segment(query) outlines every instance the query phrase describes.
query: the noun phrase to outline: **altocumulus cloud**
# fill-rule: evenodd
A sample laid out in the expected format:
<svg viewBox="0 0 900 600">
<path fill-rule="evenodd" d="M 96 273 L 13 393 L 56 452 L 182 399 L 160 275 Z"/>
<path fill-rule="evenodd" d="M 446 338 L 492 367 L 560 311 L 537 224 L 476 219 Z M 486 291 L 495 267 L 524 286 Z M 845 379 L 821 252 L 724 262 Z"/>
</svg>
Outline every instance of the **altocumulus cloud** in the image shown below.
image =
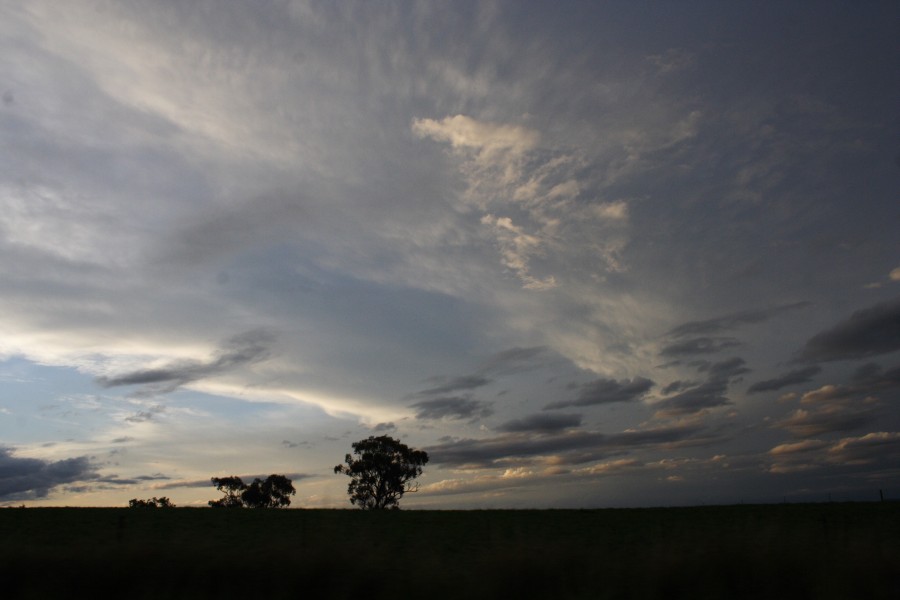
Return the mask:
<svg viewBox="0 0 900 600">
<path fill-rule="evenodd" d="M 14 450 L 10 448 L 0 448 L 0 501 L 7 501 L 40 498 L 46 497 L 51 490 L 60 485 L 95 480 L 99 477 L 96 466 L 85 456 L 55 461 L 50 461 L 34 458 L 19 457 L 14 455 Z"/>
</svg>

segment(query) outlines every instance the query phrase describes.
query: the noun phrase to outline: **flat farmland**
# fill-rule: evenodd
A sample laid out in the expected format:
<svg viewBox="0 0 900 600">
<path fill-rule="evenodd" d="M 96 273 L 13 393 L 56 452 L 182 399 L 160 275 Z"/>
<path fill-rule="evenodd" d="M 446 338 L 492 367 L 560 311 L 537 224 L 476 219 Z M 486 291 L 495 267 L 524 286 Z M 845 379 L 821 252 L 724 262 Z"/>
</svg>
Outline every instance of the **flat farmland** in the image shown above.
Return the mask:
<svg viewBox="0 0 900 600">
<path fill-rule="evenodd" d="M 9 508 L 0 510 L 0 566 L 4 598 L 123 597 L 131 598 L 450 598 L 814 598 L 900 598 L 900 503 L 838 503 L 674 508 L 574 510 L 399 511 L 313 510 L 65 508 Z"/>
</svg>

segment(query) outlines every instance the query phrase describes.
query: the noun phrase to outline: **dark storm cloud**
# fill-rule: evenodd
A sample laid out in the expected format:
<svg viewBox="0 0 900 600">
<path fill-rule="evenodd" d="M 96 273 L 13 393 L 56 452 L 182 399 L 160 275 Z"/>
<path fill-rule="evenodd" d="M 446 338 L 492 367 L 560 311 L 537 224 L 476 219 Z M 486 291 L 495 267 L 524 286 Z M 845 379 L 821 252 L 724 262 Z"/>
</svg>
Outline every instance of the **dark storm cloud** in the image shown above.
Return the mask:
<svg viewBox="0 0 900 600">
<path fill-rule="evenodd" d="M 165 367 L 135 371 L 112 377 L 97 377 L 96 382 L 105 388 L 130 385 L 148 385 L 154 393 L 170 392 L 187 383 L 224 373 L 237 367 L 262 360 L 268 356 L 268 347 L 274 337 L 269 331 L 255 330 L 235 336 L 222 346 L 214 359 L 208 362 L 196 361 L 176 361 Z M 167 384 L 161 386 L 154 384 Z"/>
<path fill-rule="evenodd" d="M 467 397 L 444 397 L 425 400 L 409 405 L 416 410 L 416 418 L 430 420 L 445 419 L 470 419 L 489 416 L 494 412 L 486 403 Z"/>
<path fill-rule="evenodd" d="M 15 457 L 13 449 L 0 447 L 0 501 L 41 498 L 46 497 L 51 489 L 59 485 L 82 481 L 92 481 L 98 478 L 95 465 L 85 456 L 57 461 L 48 461 L 40 459 Z"/>
<path fill-rule="evenodd" d="M 718 352 L 725 349 L 741 345 L 737 339 L 729 337 L 700 337 L 671 343 L 665 347 L 660 351 L 660 355 L 664 356 L 673 357 L 698 354 L 709 354 Z"/>
<path fill-rule="evenodd" d="M 778 390 L 786 387 L 811 381 L 812 377 L 821 372 L 821 368 L 817 366 L 811 366 L 806 368 L 791 371 L 772 379 L 762 381 L 755 383 L 748 388 L 748 393 L 755 393 Z"/>
<path fill-rule="evenodd" d="M 707 380 L 704 382 L 654 404 L 658 414 L 662 416 L 678 416 L 690 414 L 717 407 L 732 404 L 726 396 L 729 384 L 737 377 L 750 371 L 745 366 L 745 360 L 736 357 L 728 360 L 715 363 L 708 363 L 704 361 L 698 364 L 698 371 L 707 373 Z"/>
<path fill-rule="evenodd" d="M 698 384 L 696 382 L 688 381 L 683 381 L 679 380 L 671 383 L 667 385 L 661 390 L 662 394 L 667 395 L 680 391 L 685 390 Z"/>
<path fill-rule="evenodd" d="M 508 375 L 538 368 L 542 364 L 534 360 L 547 352 L 547 348 L 543 346 L 535 347 L 515 347 L 498 353 L 488 358 L 481 367 L 471 374 L 454 377 L 434 387 L 418 391 L 408 396 L 411 398 L 432 396 L 476 389 L 488 385 L 494 381 L 488 375 Z M 438 382 L 443 379 L 437 378 Z"/>
<path fill-rule="evenodd" d="M 520 419 L 516 419 L 508 421 L 496 427 L 497 431 L 510 433 L 523 432 L 551 432 L 580 426 L 582 418 L 582 416 L 577 414 L 552 414 L 540 413 L 526 416 Z"/>
<path fill-rule="evenodd" d="M 608 435 L 597 432 L 571 431 L 547 434 L 510 433 L 497 437 L 485 439 L 464 439 L 426 448 L 433 463 L 458 466 L 487 467 L 506 460 L 543 456 L 560 455 L 558 462 L 578 463 L 589 462 L 614 454 L 620 454 L 629 450 L 676 443 L 688 440 L 700 431 L 701 427 L 693 425 L 679 425 L 652 429 L 629 431 Z"/>
<path fill-rule="evenodd" d="M 742 358 L 735 357 L 719 362 L 706 364 L 697 368 L 702 372 L 707 372 L 710 379 L 723 380 L 728 380 L 749 372 L 751 370 L 743 365 L 747 364 Z"/>
<path fill-rule="evenodd" d="M 727 388 L 727 382 L 716 380 L 711 380 L 659 402 L 654 405 L 660 415 L 675 416 L 689 414 L 716 407 L 727 405 L 731 403 L 726 396 Z"/>
<path fill-rule="evenodd" d="M 503 374 L 510 374 L 532 369 L 539 367 L 541 363 L 535 360 L 548 352 L 547 346 L 537 346 L 535 347 L 515 347 L 498 353 L 490 357 L 479 370 L 480 373 Z"/>
<path fill-rule="evenodd" d="M 390 431 L 396 429 L 395 423 L 391 422 L 382 422 L 375 425 L 372 429 L 375 432 L 383 432 Z"/>
<path fill-rule="evenodd" d="M 169 480 L 172 478 L 162 474 L 156 474 L 154 475 L 148 475 L 138 476 L 131 478 L 121 478 L 116 475 L 112 475 L 100 477 L 95 480 L 98 483 L 113 485 L 131 485 L 153 481 L 162 481 Z"/>
<path fill-rule="evenodd" d="M 854 385 L 863 387 L 869 390 L 874 390 L 882 388 L 891 388 L 900 387 L 900 365 L 894 367 L 886 370 L 876 363 L 869 363 L 860 366 L 852 376 L 852 381 Z"/>
<path fill-rule="evenodd" d="M 479 375 L 467 375 L 454 378 L 441 385 L 416 392 L 413 396 L 430 396 L 475 389 L 490 384 L 491 380 Z"/>
<path fill-rule="evenodd" d="M 764 309 L 743 311 L 707 320 L 687 322 L 667 332 L 669 336 L 676 337 L 691 335 L 707 335 L 735 329 L 743 325 L 762 322 L 788 311 L 804 308 L 811 306 L 811 302 L 803 301 Z"/>
<path fill-rule="evenodd" d="M 800 352 L 797 360 L 803 362 L 822 362 L 865 358 L 900 350 L 900 297 L 893 299 L 853 313 L 850 317 L 831 328 L 812 337 Z"/>
<path fill-rule="evenodd" d="M 601 378 L 581 386 L 578 397 L 574 400 L 566 400 L 554 402 L 545 406 L 544 410 L 557 409 L 572 406 L 586 406 L 624 402 L 629 402 L 638 400 L 642 397 L 654 386 L 654 381 L 641 377 L 636 377 L 630 380 L 617 380 L 605 378 Z"/>
</svg>

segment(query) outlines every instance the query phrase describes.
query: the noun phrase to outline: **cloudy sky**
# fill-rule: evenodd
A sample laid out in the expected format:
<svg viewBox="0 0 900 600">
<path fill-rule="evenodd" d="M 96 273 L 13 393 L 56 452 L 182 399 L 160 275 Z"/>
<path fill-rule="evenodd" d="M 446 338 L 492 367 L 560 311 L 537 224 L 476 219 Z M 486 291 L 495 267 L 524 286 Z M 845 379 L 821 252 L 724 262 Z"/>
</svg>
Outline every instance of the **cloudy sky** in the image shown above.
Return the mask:
<svg viewBox="0 0 900 600">
<path fill-rule="evenodd" d="M 167 495 L 178 505 L 204 504 L 217 496 L 210 476 L 288 474 L 299 491 L 293 506 L 348 507 L 345 478 L 332 472 L 356 440 L 387 433 L 431 455 L 419 490 L 402 501 L 409 508 L 587 507 L 878 498 L 878 490 L 900 498 L 900 52 L 900 10 L 895 2 L 583 2 L 51 1 L 0 2 L 0 505 L 125 505 L 130 498 Z"/>
</svg>

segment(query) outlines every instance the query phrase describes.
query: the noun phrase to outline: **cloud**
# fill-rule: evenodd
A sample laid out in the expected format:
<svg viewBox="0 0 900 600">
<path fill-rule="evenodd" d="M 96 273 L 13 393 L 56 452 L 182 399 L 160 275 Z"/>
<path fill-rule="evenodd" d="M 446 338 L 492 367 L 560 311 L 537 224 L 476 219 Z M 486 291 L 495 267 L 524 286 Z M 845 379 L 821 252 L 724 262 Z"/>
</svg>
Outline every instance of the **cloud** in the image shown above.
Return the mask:
<svg viewBox="0 0 900 600">
<path fill-rule="evenodd" d="M 161 484 L 156 484 L 151 486 L 152 489 L 157 489 L 161 490 L 183 488 L 207 488 L 212 486 L 210 478 L 205 478 L 203 479 L 181 480 L 173 481 Z"/>
<path fill-rule="evenodd" d="M 738 312 L 712 319 L 688 322 L 678 326 L 669 331 L 667 335 L 674 337 L 680 337 L 688 335 L 707 335 L 735 329 L 743 325 L 763 322 L 786 312 L 809 307 L 813 303 L 805 301 L 756 310 L 751 310 Z"/>
<path fill-rule="evenodd" d="M 585 172 L 585 160 L 580 151 L 539 147 L 540 136 L 537 131 L 520 126 L 483 122 L 464 115 L 458 115 L 440 120 L 418 119 L 413 121 L 412 132 L 420 137 L 450 143 L 468 188 L 459 196 L 467 212 L 474 208 L 481 212 L 479 222 L 499 253 L 501 265 L 516 277 L 525 289 L 544 291 L 557 288 L 573 263 L 589 264 L 615 272 L 625 271 L 619 257 L 627 241 L 625 232 L 629 223 L 628 200 L 596 198 L 597 193 Z"/>
<path fill-rule="evenodd" d="M 663 54 L 652 55 L 647 57 L 648 61 L 657 67 L 659 74 L 669 74 L 684 70 L 690 67 L 694 64 L 695 56 L 690 52 L 682 48 L 669 48 Z"/>
<path fill-rule="evenodd" d="M 713 408 L 731 404 L 730 400 L 725 396 L 727 389 L 727 383 L 720 380 L 711 380 L 661 401 L 653 405 L 659 416 L 678 416 L 690 414 Z"/>
<path fill-rule="evenodd" d="M 800 394 L 793 394 L 783 399 L 787 401 L 799 400 L 800 407 L 774 423 L 774 427 L 785 429 L 797 437 L 809 438 L 824 434 L 850 431 L 862 428 L 879 419 L 879 411 L 897 400 L 900 387 L 900 366 L 885 369 L 873 362 L 857 368 L 847 385 L 827 384 Z"/>
<path fill-rule="evenodd" d="M 851 468 L 859 475 L 864 473 L 868 479 L 881 477 L 893 479 L 896 475 L 896 466 L 900 460 L 900 432 L 891 432 L 879 431 L 851 437 L 844 437 L 834 442 L 812 439 L 778 445 L 768 452 L 774 461 L 768 471 L 778 474 L 791 474 L 812 470 Z"/>
<path fill-rule="evenodd" d="M 701 372 L 707 372 L 710 379 L 719 380 L 728 380 L 751 371 L 745 366 L 746 362 L 741 358 L 737 357 L 733 358 L 713 363 L 703 365 L 697 368 Z"/>
<path fill-rule="evenodd" d="M 659 353 L 663 356 L 674 357 L 686 355 L 705 354 L 715 353 L 725 349 L 741 345 L 737 339 L 729 337 L 700 337 L 671 343 L 663 348 Z"/>
<path fill-rule="evenodd" d="M 453 495 L 480 492 L 491 492 L 495 493 L 500 490 L 542 483 L 546 483 L 548 478 L 566 474 L 568 470 L 551 467 L 536 471 L 521 467 L 507 469 L 499 475 L 483 474 L 468 479 L 456 478 L 442 480 L 422 487 L 419 491 L 422 495 Z"/>
<path fill-rule="evenodd" d="M 53 488 L 65 484 L 95 480 L 99 478 L 97 468 L 87 456 L 54 461 L 14 456 L 14 449 L 0 447 L 0 501 L 22 500 L 46 497 Z"/>
<path fill-rule="evenodd" d="M 736 384 L 708 363 L 698 374 L 691 358 L 725 359 L 747 342 L 748 385 L 779 385 L 807 364 L 773 367 L 813 335 L 794 300 L 815 299 L 824 314 L 859 296 L 886 300 L 896 241 L 893 213 L 896 138 L 890 126 L 897 96 L 889 61 L 870 60 L 891 44 L 887 22 L 863 27 L 864 11 L 845 11 L 853 26 L 831 28 L 832 37 L 785 36 L 779 52 L 759 52 L 760 30 L 786 22 L 785 11 L 748 21 L 743 9 L 707 20 L 675 15 L 659 31 L 628 6 L 568 10 L 515 2 L 473 3 L 473 10 L 420 2 L 411 10 L 385 11 L 363 1 L 347 11 L 301 0 L 198 9 L 187 3 L 120 3 L 100 12 L 85 2 L 36 2 L 2 12 L 0 41 L 9 72 L 0 86 L 0 146 L 6 159 L 0 167 L 0 355 L 34 382 L 20 389 L 5 379 L 7 423 L 28 422 L 20 434 L 42 442 L 70 438 L 121 449 L 119 473 L 151 473 L 175 455 L 185 478 L 214 472 L 209 461 L 230 459 L 238 470 L 258 456 L 297 453 L 278 439 L 316 441 L 304 460 L 333 464 L 324 435 L 378 428 L 420 412 L 417 433 L 419 446 L 438 445 L 437 436 L 562 436 L 567 428 L 497 432 L 487 426 L 530 427 L 545 404 L 563 401 L 562 413 L 601 411 L 612 432 L 646 422 L 654 407 L 687 421 L 725 422 L 742 432 L 741 452 L 770 448 L 759 440 L 790 434 L 754 427 L 764 415 L 770 424 L 798 409 L 815 412 L 852 388 L 848 403 L 880 397 L 879 428 L 891 432 L 897 414 L 887 398 L 891 362 L 795 404 L 747 403 L 733 418 L 722 404 L 737 403 Z M 89 392 L 92 378 L 109 387 L 100 407 L 63 416 L 67 402 L 32 419 L 50 388 Z M 262 325 L 278 333 L 277 342 L 231 348 L 217 342 Z M 160 415 L 151 402 L 123 405 L 120 396 L 171 392 L 181 385 L 199 393 L 179 394 Z M 638 503 L 641 497 L 549 488 L 533 501 L 565 496 Z M 568 462 L 620 451 L 607 437 L 596 446 L 558 452 Z M 242 438 L 232 458 L 206 453 L 215 438 Z M 659 350 L 683 360 L 678 368 L 654 375 Z M 497 410 L 478 435 L 464 422 L 490 412 Z M 627 393 L 637 374 L 661 385 Z M 858 211 L 845 208 L 862 181 L 866 190 Z M 601 378 L 613 387 L 558 388 Z M 863 292 L 858 286 L 878 278 L 880 292 Z M 175 411 L 214 407 L 206 418 Z M 772 336 L 743 339 L 752 327 Z M 127 434 L 140 438 L 127 444 L 108 440 Z M 749 66 L 739 77 L 728 70 L 735 63 Z M 884 94 L 866 94 L 880 80 Z"/>
<path fill-rule="evenodd" d="M 154 405 L 145 410 L 139 411 L 132 415 L 125 417 L 124 421 L 131 423 L 139 423 L 148 422 L 154 420 L 157 415 L 165 413 L 166 409 L 164 405 Z"/>
<path fill-rule="evenodd" d="M 201 479 L 186 479 L 171 481 L 159 484 L 153 484 L 148 487 L 151 489 L 158 490 L 162 490 L 184 488 L 208 488 L 213 489 L 213 485 L 210 478 L 205 478 Z M 305 479 L 315 478 L 318 475 L 303 473 L 284 473 L 282 474 L 293 482 Z M 257 474 L 248 474 L 236 475 L 247 484 L 257 478 L 264 480 L 269 476 L 269 473 Z"/>
<path fill-rule="evenodd" d="M 843 438 L 829 449 L 828 456 L 830 462 L 845 465 L 864 465 L 879 462 L 894 466 L 900 463 L 900 432 L 873 432 L 857 437 Z"/>
<path fill-rule="evenodd" d="M 748 393 L 755 393 L 778 390 L 786 387 L 811 381 L 812 377 L 821 372 L 821 368 L 817 366 L 811 366 L 805 368 L 791 371 L 775 378 L 758 382 L 751 385 L 748 389 Z"/>
<path fill-rule="evenodd" d="M 686 389 L 675 395 L 653 404 L 656 411 L 657 416 L 679 416 L 691 414 L 714 408 L 731 404 L 730 400 L 726 396 L 729 385 L 733 379 L 750 371 L 746 368 L 744 359 L 735 357 L 727 360 L 715 363 L 700 362 L 698 370 L 707 373 L 707 380 L 701 384 Z"/>
<path fill-rule="evenodd" d="M 502 264 L 516 274 L 522 282 L 525 289 L 546 290 L 556 287 L 557 283 L 553 276 L 549 276 L 542 279 L 536 277 L 531 273 L 530 264 L 531 258 L 543 254 L 542 248 L 543 240 L 539 236 L 526 233 L 523 228 L 515 225 L 509 217 L 498 217 L 488 214 L 481 218 L 481 224 L 491 227 L 500 251 Z"/>
<path fill-rule="evenodd" d="M 525 432 L 551 432 L 580 426 L 582 417 L 577 414 L 555 414 L 537 413 L 522 418 L 508 421 L 496 427 L 497 431 L 510 433 Z"/>
<path fill-rule="evenodd" d="M 663 395 L 667 395 L 690 388 L 697 385 L 698 382 L 677 380 L 668 384 L 660 390 Z"/>
<path fill-rule="evenodd" d="M 654 382 L 646 378 L 636 377 L 630 380 L 617 380 L 605 378 L 601 378 L 582 385 L 578 397 L 574 400 L 567 400 L 554 402 L 545 406 L 544 410 L 563 408 L 571 406 L 586 406 L 624 402 L 632 402 L 640 399 L 654 386 Z"/>
<path fill-rule="evenodd" d="M 852 377 L 853 385 L 861 388 L 867 391 L 873 391 L 885 388 L 891 388 L 900 387 L 900 365 L 890 368 L 886 370 L 876 363 L 868 363 L 859 367 L 854 373 Z"/>
<path fill-rule="evenodd" d="M 471 419 L 490 416 L 494 412 L 486 403 L 467 397 L 444 397 L 420 401 L 409 406 L 417 410 L 416 415 L 417 419 L 435 420 L 440 419 Z"/>
<path fill-rule="evenodd" d="M 254 330 L 235 336 L 223 345 L 212 360 L 205 362 L 192 360 L 176 361 L 163 367 L 138 370 L 114 376 L 101 376 L 96 379 L 97 383 L 106 388 L 133 385 L 142 385 L 149 386 L 145 394 L 167 393 L 194 381 L 226 373 L 241 366 L 261 361 L 269 355 L 268 346 L 274 338 L 273 333 L 262 330 Z"/>
<path fill-rule="evenodd" d="M 853 313 L 850 317 L 831 328 L 816 335 L 807 341 L 797 357 L 797 361 L 812 362 L 824 362 L 865 358 L 900 350 L 900 296 L 893 299 Z"/>
<path fill-rule="evenodd" d="M 461 467 L 491 467 L 512 459 L 556 456 L 555 464 L 591 462 L 612 454 L 621 453 L 628 450 L 676 443 L 688 440 L 700 431 L 701 427 L 691 424 L 678 424 L 670 426 L 639 430 L 628 430 L 620 433 L 607 435 L 597 432 L 574 430 L 536 435 L 525 433 L 508 433 L 498 437 L 483 439 L 461 439 L 426 448 L 433 463 Z"/>
<path fill-rule="evenodd" d="M 123 478 L 113 474 L 110 475 L 99 477 L 94 481 L 99 484 L 118 485 L 126 486 L 153 481 L 164 481 L 169 480 L 172 478 L 162 474 L 137 476 L 129 478 Z"/>
<path fill-rule="evenodd" d="M 499 352 L 488 358 L 478 371 L 482 373 L 503 374 L 511 374 L 534 369 L 539 367 L 543 364 L 534 360 L 546 354 L 550 351 L 547 346 L 535 346 L 533 347 L 515 347 Z"/>
<path fill-rule="evenodd" d="M 464 115 L 457 115 L 450 117 L 446 117 L 438 121 L 431 119 L 414 119 L 412 126 L 413 133 L 421 137 L 429 137 L 435 140 L 449 142 L 454 149 L 473 149 L 479 152 L 484 159 L 492 158 L 502 152 L 509 152 L 513 154 L 522 154 L 535 147 L 539 139 L 537 132 L 518 126 L 481 122 Z"/>
<path fill-rule="evenodd" d="M 802 440 L 804 441 L 781 444 L 771 449 L 768 454 L 775 456 L 791 455 L 808 452 L 821 449 L 829 445 L 821 440 Z"/>
<path fill-rule="evenodd" d="M 773 426 L 787 431 L 797 438 L 812 438 L 831 433 L 838 433 L 856 430 L 868 425 L 877 419 L 872 406 L 850 404 L 843 400 L 828 402 L 818 406 L 797 409 L 787 416 L 776 421 Z"/>
<path fill-rule="evenodd" d="M 474 373 L 450 378 L 434 377 L 429 380 L 442 383 L 439 385 L 410 394 L 407 398 L 426 397 L 476 389 L 491 384 L 494 380 L 487 376 L 509 375 L 539 368 L 542 364 L 534 360 L 548 352 L 547 346 L 536 346 L 534 347 L 514 347 L 497 353 L 489 357 Z"/>
<path fill-rule="evenodd" d="M 392 422 L 382 422 L 375 425 L 372 429 L 372 431 L 377 432 L 383 432 L 390 431 L 396 429 L 396 425 Z"/>
<path fill-rule="evenodd" d="M 441 385 L 416 392 L 413 396 L 418 397 L 445 394 L 460 391 L 472 390 L 490 384 L 492 380 L 480 375 L 466 375 L 453 378 Z"/>
</svg>

